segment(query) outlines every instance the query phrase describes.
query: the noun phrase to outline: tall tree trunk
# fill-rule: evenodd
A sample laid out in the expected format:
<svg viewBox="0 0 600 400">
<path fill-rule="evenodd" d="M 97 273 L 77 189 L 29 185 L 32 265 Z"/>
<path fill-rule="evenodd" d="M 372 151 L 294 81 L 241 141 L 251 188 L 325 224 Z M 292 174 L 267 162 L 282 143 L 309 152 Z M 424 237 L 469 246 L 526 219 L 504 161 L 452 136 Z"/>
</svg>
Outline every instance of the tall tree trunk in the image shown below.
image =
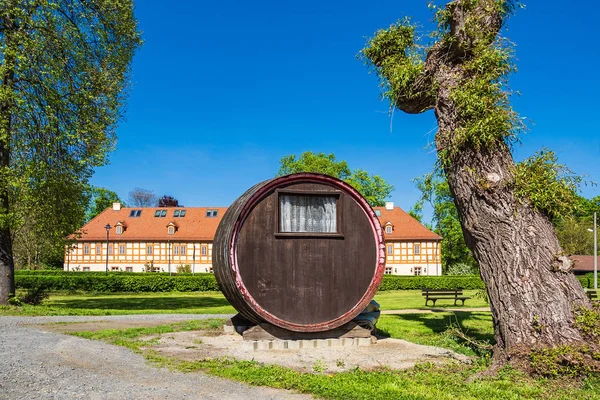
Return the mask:
<svg viewBox="0 0 600 400">
<path fill-rule="evenodd" d="M 574 325 L 576 308 L 589 304 L 582 287 L 570 269 L 573 263 L 564 256 L 549 218 L 531 206 L 527 199 L 516 199 L 514 192 L 514 174 L 515 166 L 509 147 L 501 137 L 488 146 L 462 145 L 455 132 L 466 122 L 457 117 L 460 113 L 452 95 L 455 89 L 471 79 L 479 78 L 465 68 L 464 63 L 469 57 L 452 56 L 452 48 L 440 46 L 430 53 L 427 62 L 438 85 L 434 109 L 439 129 L 436 135 L 436 148 L 441 153 L 451 147 L 460 151 L 446 152 L 448 159 L 444 160 L 444 170 L 458 211 L 466 242 L 479 264 L 482 278 L 486 284 L 492 310 L 496 344 L 494 356 L 496 362 L 503 363 L 536 347 L 569 344 L 583 344 L 582 335 Z M 502 21 L 499 15 L 484 14 L 485 7 L 492 1 L 482 0 L 479 7 L 468 13 L 461 6 L 461 2 L 455 2 L 453 26 L 457 33 L 457 48 L 468 48 L 473 39 L 459 36 L 466 19 L 479 19 L 482 31 L 498 32 Z"/>
<path fill-rule="evenodd" d="M 576 306 L 589 305 L 581 285 L 563 262 L 558 259 L 561 249 L 549 219 L 526 203 L 515 199 L 511 185 L 514 163 L 506 145 L 499 149 L 488 152 L 475 151 L 463 152 L 445 171 L 460 217 L 467 243 L 479 263 L 481 276 L 486 284 L 492 310 L 496 343 L 494 358 L 496 362 L 503 363 L 533 347 L 569 344 L 583 344 L 583 338 L 574 325 Z"/>
<path fill-rule="evenodd" d="M 11 110 L 13 103 L 13 90 L 15 82 L 16 56 L 17 49 L 12 38 L 13 33 L 17 29 L 12 15 L 2 14 L 6 44 L 1 84 L 0 107 L 0 231 L 0 304 L 7 304 L 10 296 L 15 294 L 14 271 L 14 264 L 12 250 L 12 238 L 9 223 L 9 203 L 8 182 L 10 162 L 11 123 L 12 119 Z"/>
</svg>

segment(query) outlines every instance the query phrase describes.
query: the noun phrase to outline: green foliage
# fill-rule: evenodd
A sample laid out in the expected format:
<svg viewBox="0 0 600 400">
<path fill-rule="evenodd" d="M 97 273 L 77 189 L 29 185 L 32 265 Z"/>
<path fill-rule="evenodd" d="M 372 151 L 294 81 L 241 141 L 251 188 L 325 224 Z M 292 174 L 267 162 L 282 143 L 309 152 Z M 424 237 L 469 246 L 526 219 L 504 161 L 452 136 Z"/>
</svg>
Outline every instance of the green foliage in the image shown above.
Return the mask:
<svg viewBox="0 0 600 400">
<path fill-rule="evenodd" d="M 545 347 L 531 350 L 530 357 L 530 363 L 532 371 L 536 375 L 546 377 L 559 377 L 563 376 L 572 378 L 588 376 L 600 372 L 600 353 L 588 346 L 576 346 L 563 345 L 554 347 Z"/>
<path fill-rule="evenodd" d="M 471 252 L 468 248 L 465 241 L 457 210 L 447 181 L 439 172 L 427 174 L 414 180 L 418 189 L 422 195 L 413 208 L 419 213 L 425 203 L 429 203 L 433 209 L 432 223 L 434 232 L 441 236 L 443 239 L 441 243 L 442 265 L 443 269 L 447 271 L 450 266 L 457 264 L 465 264 L 471 267 L 471 273 L 477 273 L 478 269 L 477 264 Z"/>
<path fill-rule="evenodd" d="M 399 290 L 436 289 L 484 289 L 485 285 L 479 276 L 402 276 L 386 275 L 383 280 L 378 291 Z"/>
<path fill-rule="evenodd" d="M 112 204 L 117 202 L 123 204 L 121 205 L 126 206 L 124 203 L 115 192 L 101 187 L 91 187 L 90 192 L 91 192 L 91 196 L 87 211 L 86 212 L 86 220 L 88 221 L 92 219 L 106 209 L 112 207 Z"/>
<path fill-rule="evenodd" d="M 416 27 L 409 18 L 403 18 L 388 28 L 377 31 L 374 37 L 368 41 L 367 46 L 361 50 L 359 57 L 380 77 L 383 97 L 388 99 L 390 103 L 400 108 L 397 102 L 399 98 L 403 101 L 415 100 L 422 95 L 421 88 L 416 89 L 413 84 L 416 78 L 423 72 L 424 64 L 422 47 L 416 43 L 417 38 Z"/>
<path fill-rule="evenodd" d="M 329 175 L 342 180 L 349 184 L 362 194 L 371 206 L 381 206 L 385 205 L 385 200 L 395 188 L 378 175 L 370 175 L 362 169 L 350 170 L 346 161 L 337 161 L 334 154 L 315 153 L 308 151 L 301 154 L 298 158 L 294 155 L 289 155 L 280 159 L 280 168 L 276 176 L 281 176 L 294 173 L 305 172 L 311 172 Z"/>
<path fill-rule="evenodd" d="M 176 291 L 180 292 L 203 291 L 218 291 L 219 289 L 213 274 L 197 274 L 193 276 L 186 275 L 180 276 L 170 276 L 166 274 L 157 274 L 111 273 L 107 276 L 100 273 L 79 273 L 75 272 L 60 274 L 16 274 L 15 279 L 17 288 L 26 289 L 38 287 L 54 291 L 114 292 L 163 292 Z"/>
<path fill-rule="evenodd" d="M 570 169 L 558 163 L 555 154 L 548 150 L 542 150 L 531 157 L 516 165 L 515 172 L 515 196 L 522 199 L 526 199 L 538 210 L 552 218 L 573 214 L 578 203 L 577 189 L 582 180 L 580 176 L 574 175 Z"/>
<path fill-rule="evenodd" d="M 178 274 L 181 273 L 192 273 L 192 269 L 191 265 L 187 264 L 186 265 L 180 264 L 182 265 L 178 265 L 176 269 Z"/>
<path fill-rule="evenodd" d="M 0 201 L 5 205 L 0 211 L 0 227 L 4 230 L 3 237 L 10 237 L 7 230 L 17 231 L 14 240 L 17 263 L 32 265 L 55 258 L 64 244 L 63 239 L 81 226 L 88 201 L 87 183 L 95 167 L 106 163 L 108 152 L 114 148 L 117 123 L 121 117 L 128 81 L 130 62 L 141 41 L 133 11 L 133 0 L 16 1 L 0 0 L 0 9 L 0 147 Z M 46 248 L 51 253 L 39 259 L 34 259 L 35 250 Z M 5 241 L 0 246 L 11 257 L 12 243 Z M 10 283 L 1 279 L 3 285 Z"/>
<path fill-rule="evenodd" d="M 447 275 L 453 276 L 468 275 L 472 275 L 477 272 L 475 268 L 471 265 L 466 263 L 456 263 L 449 266 L 448 265 L 447 271 Z"/>
</svg>

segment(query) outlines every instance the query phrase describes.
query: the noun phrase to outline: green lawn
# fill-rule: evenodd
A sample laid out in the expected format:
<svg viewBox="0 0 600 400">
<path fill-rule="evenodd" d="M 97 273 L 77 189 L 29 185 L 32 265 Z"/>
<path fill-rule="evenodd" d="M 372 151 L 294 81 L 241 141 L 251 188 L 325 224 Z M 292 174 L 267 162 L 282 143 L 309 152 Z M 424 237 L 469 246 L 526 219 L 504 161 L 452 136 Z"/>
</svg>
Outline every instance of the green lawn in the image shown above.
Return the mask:
<svg viewBox="0 0 600 400">
<path fill-rule="evenodd" d="M 235 313 L 234 309 L 220 292 L 168 292 L 166 293 L 132 293 L 110 294 L 77 294 L 55 293 L 40 306 L 6 307 L 0 307 L 0 315 L 109 315 L 159 313 L 226 314 Z M 405 291 L 388 291 L 378 293 L 374 298 L 380 303 L 382 310 L 417 309 L 431 309 L 425 306 L 423 297 L 418 289 Z M 466 302 L 466 307 L 484 307 L 488 306 L 481 299 L 473 298 Z M 435 308 L 454 307 L 452 301 L 439 301 Z M 465 295 L 473 297 L 476 291 L 465 291 Z"/>
<path fill-rule="evenodd" d="M 479 358 L 471 365 L 452 363 L 440 366 L 426 363 L 405 371 L 393 371 L 382 368 L 374 371 L 355 370 L 338 374 L 304 373 L 278 366 L 261 364 L 254 361 L 239 361 L 232 359 L 206 359 L 195 361 L 187 361 L 163 356 L 152 350 L 153 339 L 142 340 L 142 336 L 149 336 L 171 332 L 196 329 L 215 329 L 219 320 L 200 321 L 192 321 L 156 327 L 73 333 L 78 336 L 124 346 L 142 354 L 155 365 L 185 372 L 203 371 L 207 373 L 229 379 L 245 382 L 251 385 L 290 389 L 328 399 L 376 399 L 447 400 L 462 399 L 467 400 L 484 399 L 488 400 L 521 399 L 595 399 L 600 388 L 600 381 L 596 378 L 588 378 L 581 381 L 531 379 L 510 368 L 501 369 L 496 377 L 470 381 L 467 379 L 487 367 L 485 359 Z M 395 336 L 395 326 L 411 320 L 417 332 L 436 332 L 443 328 L 443 321 L 449 313 L 440 318 L 417 317 L 413 314 L 398 316 L 385 316 L 391 335 Z M 458 318 L 460 324 L 477 328 L 482 326 L 486 318 L 478 315 L 474 319 L 466 312 Z M 484 337 L 490 333 L 483 329 L 479 334 Z"/>
<path fill-rule="evenodd" d="M 420 290 L 397 290 L 393 291 L 386 291 L 378 292 L 374 298 L 381 306 L 381 310 L 421 309 L 431 309 L 431 306 L 425 307 L 425 299 Z M 469 308 L 490 307 L 485 301 L 480 298 L 476 297 L 477 290 L 465 290 L 463 292 L 465 296 L 471 297 L 471 299 L 466 300 L 464 307 Z M 454 302 L 450 300 L 438 300 L 436 304 L 435 308 L 454 308 Z"/>
</svg>

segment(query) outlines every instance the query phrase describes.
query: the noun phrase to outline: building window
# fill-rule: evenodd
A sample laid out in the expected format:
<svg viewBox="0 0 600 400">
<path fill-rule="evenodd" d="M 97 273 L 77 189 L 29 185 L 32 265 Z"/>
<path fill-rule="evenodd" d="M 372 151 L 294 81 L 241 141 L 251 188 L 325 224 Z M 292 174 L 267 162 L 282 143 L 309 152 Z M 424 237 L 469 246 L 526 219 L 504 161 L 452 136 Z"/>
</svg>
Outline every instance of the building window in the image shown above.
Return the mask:
<svg viewBox="0 0 600 400">
<path fill-rule="evenodd" d="M 119 254 L 125 254 L 126 246 L 124 245 L 120 245 L 119 248 Z"/>
<path fill-rule="evenodd" d="M 117 266 L 112 266 L 111 269 L 111 271 L 118 271 L 121 269 Z"/>
<path fill-rule="evenodd" d="M 90 254 L 90 247 L 89 245 L 85 245 L 83 246 L 84 254 L 86 255 Z"/>
<path fill-rule="evenodd" d="M 420 267 L 414 267 L 414 275 L 416 276 L 420 276 L 421 274 L 422 268 Z"/>
<path fill-rule="evenodd" d="M 385 272 L 383 273 L 388 274 L 392 274 L 392 267 L 390 267 L 386 266 L 385 268 Z"/>
<path fill-rule="evenodd" d="M 207 254 L 207 247 L 208 246 L 205 245 L 201 246 L 201 254 L 202 256 L 206 256 Z"/>
<path fill-rule="evenodd" d="M 96 254 L 99 255 L 101 254 L 101 245 L 96 245 Z"/>
<path fill-rule="evenodd" d="M 393 226 L 390 225 L 386 226 L 385 230 L 386 234 L 391 234 L 392 232 L 392 227 Z"/>
<path fill-rule="evenodd" d="M 206 217 L 217 217 L 218 213 L 218 210 L 207 210 L 206 213 Z"/>
<path fill-rule="evenodd" d="M 380 217 L 381 215 L 381 210 L 377 209 L 375 210 L 374 210 L 377 217 Z"/>
<path fill-rule="evenodd" d="M 126 267 L 126 272 L 133 272 L 133 267 Z"/>
<path fill-rule="evenodd" d="M 180 218 L 185 216 L 186 212 L 186 210 L 175 210 L 174 213 L 174 217 L 180 217 Z"/>
<path fill-rule="evenodd" d="M 183 245 L 180 248 L 180 254 L 182 255 L 186 255 L 186 247 L 187 246 Z"/>
<path fill-rule="evenodd" d="M 279 232 L 284 233 L 337 233 L 337 202 L 338 196 L 328 196 L 281 194 L 279 197 Z"/>
<path fill-rule="evenodd" d="M 393 245 L 388 245 L 387 248 L 387 254 L 389 255 L 393 255 Z"/>
<path fill-rule="evenodd" d="M 153 247 L 152 245 L 148 245 L 146 249 L 147 250 L 147 254 L 149 255 L 153 254 Z"/>
<path fill-rule="evenodd" d="M 108 253 L 109 255 L 113 254 L 113 245 L 109 245 L 108 248 Z"/>
<path fill-rule="evenodd" d="M 130 217 L 140 217 L 141 213 L 142 210 L 131 210 L 129 216 Z"/>
<path fill-rule="evenodd" d="M 420 245 L 416 244 L 415 246 L 414 244 L 414 254 L 420 254 Z"/>
<path fill-rule="evenodd" d="M 179 246 L 173 246 L 173 254 L 175 255 L 179 255 Z"/>
<path fill-rule="evenodd" d="M 154 216 L 155 217 L 166 217 L 167 213 L 167 210 L 156 210 Z"/>
<path fill-rule="evenodd" d="M 121 235 L 123 232 L 123 226 L 119 225 L 117 226 L 116 227 L 116 234 Z"/>
<path fill-rule="evenodd" d="M 168 229 L 168 234 L 174 234 L 175 231 L 175 227 L 173 226 L 169 226 Z"/>
<path fill-rule="evenodd" d="M 84 272 L 88 272 L 90 271 L 90 267 L 83 267 L 82 270 Z"/>
</svg>

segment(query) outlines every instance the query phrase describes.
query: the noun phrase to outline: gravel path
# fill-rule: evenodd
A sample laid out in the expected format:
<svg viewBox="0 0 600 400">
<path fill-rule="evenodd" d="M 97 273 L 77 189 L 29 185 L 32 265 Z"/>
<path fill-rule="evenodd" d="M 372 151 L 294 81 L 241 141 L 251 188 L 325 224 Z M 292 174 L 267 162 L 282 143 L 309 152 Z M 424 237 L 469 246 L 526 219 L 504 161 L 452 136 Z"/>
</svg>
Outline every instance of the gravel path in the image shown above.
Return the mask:
<svg viewBox="0 0 600 400">
<path fill-rule="evenodd" d="M 0 399 L 203 399 L 311 399 L 312 397 L 283 390 L 250 386 L 198 373 L 181 373 L 150 366 L 142 356 L 122 347 L 42 330 L 30 325 L 57 322 L 77 322 L 115 319 L 124 320 L 164 320 L 166 324 L 178 320 L 227 317 L 218 315 L 172 315 L 139 315 L 92 317 L 0 317 Z"/>
</svg>

